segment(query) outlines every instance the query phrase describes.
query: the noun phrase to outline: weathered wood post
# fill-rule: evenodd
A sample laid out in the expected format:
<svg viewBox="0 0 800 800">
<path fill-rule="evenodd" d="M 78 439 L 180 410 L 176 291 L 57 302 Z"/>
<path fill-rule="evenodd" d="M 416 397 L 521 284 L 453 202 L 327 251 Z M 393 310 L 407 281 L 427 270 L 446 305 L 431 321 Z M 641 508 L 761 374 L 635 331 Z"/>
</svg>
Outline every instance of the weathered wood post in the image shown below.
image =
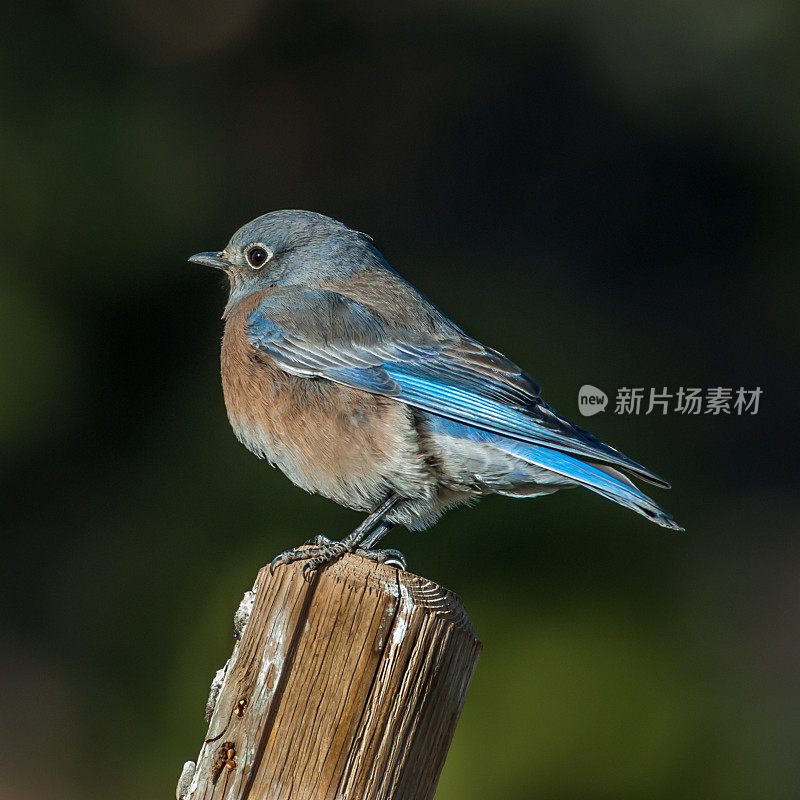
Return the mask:
<svg viewBox="0 0 800 800">
<path fill-rule="evenodd" d="M 264 566 L 237 614 L 241 625 L 250 602 L 253 608 L 226 667 L 218 673 L 209 701 L 210 726 L 195 766 L 187 761 L 178 786 L 178 797 L 189 800 L 428 800 L 433 797 L 481 646 L 458 596 L 423 578 L 348 554 L 316 575 L 309 584 L 302 579 L 301 562 L 278 568 L 273 577 Z"/>
</svg>

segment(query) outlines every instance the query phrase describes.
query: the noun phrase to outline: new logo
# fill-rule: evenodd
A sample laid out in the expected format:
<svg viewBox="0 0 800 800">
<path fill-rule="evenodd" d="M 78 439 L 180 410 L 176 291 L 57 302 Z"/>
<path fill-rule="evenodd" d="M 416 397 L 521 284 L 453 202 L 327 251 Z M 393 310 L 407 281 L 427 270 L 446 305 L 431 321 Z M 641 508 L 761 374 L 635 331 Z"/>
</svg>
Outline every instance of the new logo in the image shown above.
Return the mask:
<svg viewBox="0 0 800 800">
<path fill-rule="evenodd" d="M 578 405 L 580 413 L 584 416 L 592 416 L 605 410 L 608 402 L 608 398 L 604 392 L 596 387 L 587 384 L 580 387 L 578 395 Z"/>
</svg>

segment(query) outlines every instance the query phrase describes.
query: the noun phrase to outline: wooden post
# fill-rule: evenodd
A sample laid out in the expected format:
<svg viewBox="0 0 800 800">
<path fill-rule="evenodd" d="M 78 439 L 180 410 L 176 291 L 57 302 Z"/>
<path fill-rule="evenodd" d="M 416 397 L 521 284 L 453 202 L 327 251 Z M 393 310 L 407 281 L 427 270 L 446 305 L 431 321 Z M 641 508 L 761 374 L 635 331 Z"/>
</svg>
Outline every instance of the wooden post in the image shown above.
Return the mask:
<svg viewBox="0 0 800 800">
<path fill-rule="evenodd" d="M 278 568 L 272 577 L 264 566 L 237 614 L 240 624 L 250 602 L 252 611 L 227 666 L 217 674 L 210 698 L 210 726 L 196 765 L 187 761 L 178 786 L 178 797 L 188 800 L 425 800 L 432 799 L 481 647 L 459 597 L 426 579 L 347 554 L 306 583 L 301 576 L 302 562 Z"/>
</svg>

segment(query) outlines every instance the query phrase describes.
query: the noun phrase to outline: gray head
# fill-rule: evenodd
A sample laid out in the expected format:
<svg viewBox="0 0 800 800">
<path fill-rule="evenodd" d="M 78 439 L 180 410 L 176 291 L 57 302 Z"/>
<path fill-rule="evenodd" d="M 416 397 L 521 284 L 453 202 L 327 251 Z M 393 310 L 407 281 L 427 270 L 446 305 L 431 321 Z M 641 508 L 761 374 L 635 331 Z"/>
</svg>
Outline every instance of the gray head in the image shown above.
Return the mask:
<svg viewBox="0 0 800 800">
<path fill-rule="evenodd" d="M 221 269 L 228 275 L 231 287 L 228 308 L 253 292 L 276 286 L 296 286 L 313 287 L 330 280 L 341 279 L 358 270 L 386 266 L 385 262 L 366 235 L 351 229 L 339 222 L 321 214 L 300 210 L 281 210 L 262 215 L 240 228 L 222 251 L 199 253 L 188 260 Z"/>
</svg>

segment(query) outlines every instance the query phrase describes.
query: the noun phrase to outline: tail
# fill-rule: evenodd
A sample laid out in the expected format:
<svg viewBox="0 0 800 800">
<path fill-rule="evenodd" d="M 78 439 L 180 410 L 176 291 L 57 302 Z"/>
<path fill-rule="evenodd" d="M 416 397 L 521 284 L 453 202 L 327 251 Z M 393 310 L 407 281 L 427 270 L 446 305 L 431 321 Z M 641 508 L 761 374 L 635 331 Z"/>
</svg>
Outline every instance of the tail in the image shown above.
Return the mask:
<svg viewBox="0 0 800 800">
<path fill-rule="evenodd" d="M 644 494 L 621 472 L 609 466 L 583 461 L 565 453 L 542 446 L 525 443 L 503 437 L 503 449 L 530 464 L 557 474 L 606 498 L 638 513 L 660 526 L 677 531 L 684 531 L 683 527 L 676 523 L 672 516 L 661 508 L 650 498 Z"/>
</svg>

